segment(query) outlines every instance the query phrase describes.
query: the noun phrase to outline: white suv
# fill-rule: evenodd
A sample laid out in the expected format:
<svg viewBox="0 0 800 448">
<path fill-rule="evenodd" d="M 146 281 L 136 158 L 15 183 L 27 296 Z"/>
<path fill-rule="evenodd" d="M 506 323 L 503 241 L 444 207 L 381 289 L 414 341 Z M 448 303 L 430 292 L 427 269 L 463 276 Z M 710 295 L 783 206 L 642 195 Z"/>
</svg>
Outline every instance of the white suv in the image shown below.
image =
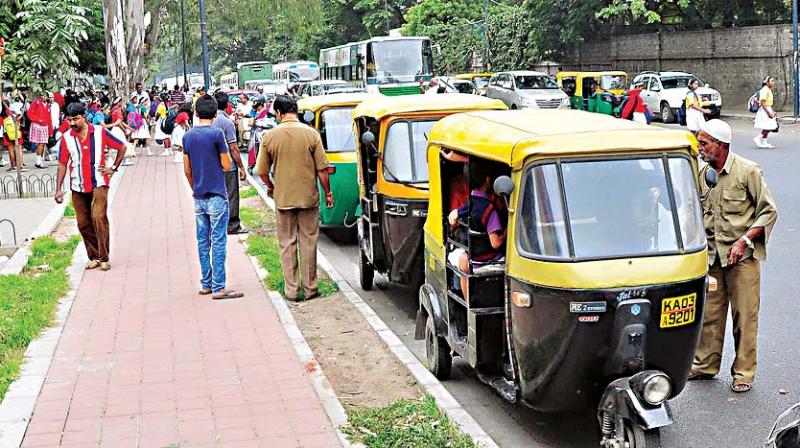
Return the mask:
<svg viewBox="0 0 800 448">
<path fill-rule="evenodd" d="M 633 79 L 631 87 L 639 82 L 645 83 L 641 96 L 648 108 L 659 116 L 663 122 L 670 123 L 675 121 L 677 111 L 683 103 L 689 90 L 688 85 L 692 79 L 696 79 L 700 82 L 700 86 L 697 90 L 703 105 L 713 111 L 707 118 L 718 118 L 721 112 L 722 102 L 720 93 L 701 81 L 694 75 L 683 72 L 642 72 Z"/>
<path fill-rule="evenodd" d="M 559 88 L 555 81 L 546 73 L 530 71 L 511 71 L 493 74 L 487 88 L 487 97 L 502 100 L 510 109 L 535 108 L 549 109 L 564 108 L 569 108 L 570 104 L 569 99 L 565 92 Z"/>
</svg>

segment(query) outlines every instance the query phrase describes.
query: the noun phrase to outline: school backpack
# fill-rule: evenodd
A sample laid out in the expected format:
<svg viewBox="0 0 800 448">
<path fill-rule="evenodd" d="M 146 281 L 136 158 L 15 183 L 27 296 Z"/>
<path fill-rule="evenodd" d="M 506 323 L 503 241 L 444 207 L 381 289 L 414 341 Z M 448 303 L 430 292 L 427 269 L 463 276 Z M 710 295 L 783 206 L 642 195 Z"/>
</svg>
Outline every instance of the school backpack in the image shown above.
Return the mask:
<svg viewBox="0 0 800 448">
<path fill-rule="evenodd" d="M 685 100 L 681 105 L 677 112 L 676 117 L 676 119 L 677 123 L 685 127 L 687 123 L 686 119 L 686 115 L 687 113 L 686 109 Z"/>
<path fill-rule="evenodd" d="M 3 121 L 3 126 L 6 136 L 10 141 L 14 141 L 17 137 L 17 129 L 16 129 L 13 117 L 7 116 Z"/>
<path fill-rule="evenodd" d="M 157 112 L 158 107 L 160 103 L 159 101 L 153 101 L 150 106 L 150 108 L 149 113 L 150 117 L 155 117 Z"/>
<path fill-rule="evenodd" d="M 175 121 L 177 114 L 173 109 L 169 109 L 166 116 L 162 121 L 160 127 L 162 132 L 168 135 L 171 135 L 175 128 Z"/>
<path fill-rule="evenodd" d="M 759 95 L 760 91 L 756 91 L 750 98 L 748 101 L 748 111 L 752 113 L 756 113 L 761 106 L 760 105 Z"/>
<path fill-rule="evenodd" d="M 128 114 L 129 121 L 130 125 L 132 128 L 137 130 L 141 128 L 144 124 L 143 118 L 142 117 L 138 112 L 134 111 Z"/>
</svg>

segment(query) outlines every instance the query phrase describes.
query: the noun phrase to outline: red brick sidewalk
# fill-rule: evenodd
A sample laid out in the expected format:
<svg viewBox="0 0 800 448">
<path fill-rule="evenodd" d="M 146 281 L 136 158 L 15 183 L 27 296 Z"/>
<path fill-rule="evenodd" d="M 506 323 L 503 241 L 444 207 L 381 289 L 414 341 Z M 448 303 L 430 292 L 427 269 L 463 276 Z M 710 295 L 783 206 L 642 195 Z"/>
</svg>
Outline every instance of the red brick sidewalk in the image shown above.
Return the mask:
<svg viewBox="0 0 800 448">
<path fill-rule="evenodd" d="M 196 253 L 193 201 L 185 185 L 181 165 L 173 164 L 170 157 L 139 157 L 135 166 L 129 167 L 113 204 L 111 272 L 96 270 L 85 273 L 22 444 L 26 447 L 203 447 L 208 446 L 259 447 L 336 447 L 340 444 L 304 370 L 238 239 L 230 238 L 228 246 L 228 285 L 246 293 L 243 299 L 216 302 L 196 294 L 199 286 L 199 266 Z"/>
</svg>

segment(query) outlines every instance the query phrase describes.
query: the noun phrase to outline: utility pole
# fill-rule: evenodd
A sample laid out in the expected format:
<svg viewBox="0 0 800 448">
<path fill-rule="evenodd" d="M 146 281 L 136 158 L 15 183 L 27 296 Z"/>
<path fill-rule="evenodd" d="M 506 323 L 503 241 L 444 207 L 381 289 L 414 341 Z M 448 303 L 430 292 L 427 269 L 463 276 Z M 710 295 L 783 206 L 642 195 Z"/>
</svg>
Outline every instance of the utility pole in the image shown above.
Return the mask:
<svg viewBox="0 0 800 448">
<path fill-rule="evenodd" d="M 186 58 L 186 33 L 185 29 L 184 8 L 184 0 L 180 0 L 181 24 L 182 54 L 183 76 L 183 84 L 184 86 L 188 85 L 187 81 Z"/>
<path fill-rule="evenodd" d="M 488 29 L 489 21 L 489 13 L 488 0 L 483 0 L 483 14 L 484 18 L 483 27 L 485 50 L 484 48 L 484 65 L 488 71 L 490 64 L 490 60 L 489 33 Z"/>
<path fill-rule="evenodd" d="M 206 30 L 206 19 L 205 0 L 199 0 L 200 21 L 201 33 L 202 58 L 204 82 L 204 88 L 206 93 L 208 93 L 210 85 L 209 66 L 209 61 Z"/>
<path fill-rule="evenodd" d="M 798 0 L 792 0 L 793 36 L 793 57 L 792 62 L 793 84 L 793 115 L 796 120 L 800 115 L 800 75 L 798 72 L 798 6 Z"/>
</svg>

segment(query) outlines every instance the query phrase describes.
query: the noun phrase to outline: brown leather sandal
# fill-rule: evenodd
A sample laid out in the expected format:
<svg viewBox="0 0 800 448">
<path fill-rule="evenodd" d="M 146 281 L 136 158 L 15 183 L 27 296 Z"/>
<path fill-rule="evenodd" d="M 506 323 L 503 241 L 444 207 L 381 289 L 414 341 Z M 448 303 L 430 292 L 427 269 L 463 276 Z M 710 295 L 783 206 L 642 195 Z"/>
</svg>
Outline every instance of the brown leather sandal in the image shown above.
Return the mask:
<svg viewBox="0 0 800 448">
<path fill-rule="evenodd" d="M 714 378 L 714 375 L 706 373 L 698 372 L 699 371 L 690 370 L 689 375 L 688 373 L 687 381 L 700 380 L 709 380 Z"/>
<path fill-rule="evenodd" d="M 750 391 L 752 388 L 752 384 L 744 381 L 734 380 L 730 387 L 733 392 L 738 393 L 744 393 Z"/>
</svg>

